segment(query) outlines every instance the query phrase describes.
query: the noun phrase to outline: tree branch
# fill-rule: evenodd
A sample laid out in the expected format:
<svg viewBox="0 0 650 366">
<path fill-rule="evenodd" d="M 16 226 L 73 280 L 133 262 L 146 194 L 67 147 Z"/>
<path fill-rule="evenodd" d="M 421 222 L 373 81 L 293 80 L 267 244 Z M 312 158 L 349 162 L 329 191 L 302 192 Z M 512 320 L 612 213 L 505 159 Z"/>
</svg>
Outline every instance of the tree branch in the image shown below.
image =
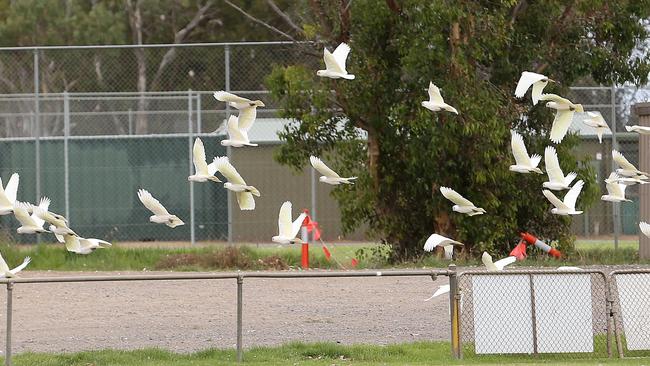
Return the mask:
<svg viewBox="0 0 650 366">
<path fill-rule="evenodd" d="M 519 0 L 515 7 L 514 7 L 511 15 L 510 26 L 514 25 L 516 19 L 522 10 L 523 12 L 527 6 L 527 0 Z"/>
<path fill-rule="evenodd" d="M 224 2 L 254 22 L 259 24 L 293 41 L 297 41 L 292 36 L 284 32 L 253 16 L 234 4 L 232 3 L 228 0 L 224 0 Z"/>
<path fill-rule="evenodd" d="M 401 8 L 397 2 L 397 0 L 386 0 L 386 3 L 389 9 L 393 12 L 397 14 L 401 14 Z"/>
<path fill-rule="evenodd" d="M 326 39 L 331 39 L 332 33 L 332 28 L 331 24 L 329 24 L 327 16 L 318 0 L 310 0 L 310 4 L 312 8 L 313 13 L 316 14 L 317 18 L 320 23 L 322 32 L 325 36 Z"/>
<path fill-rule="evenodd" d="M 266 0 L 267 3 L 275 13 L 283 19 L 287 25 L 288 25 L 295 31 L 300 35 L 304 34 L 304 32 L 302 28 L 295 24 L 291 18 L 290 19 L 289 15 L 282 11 L 273 0 Z"/>
</svg>

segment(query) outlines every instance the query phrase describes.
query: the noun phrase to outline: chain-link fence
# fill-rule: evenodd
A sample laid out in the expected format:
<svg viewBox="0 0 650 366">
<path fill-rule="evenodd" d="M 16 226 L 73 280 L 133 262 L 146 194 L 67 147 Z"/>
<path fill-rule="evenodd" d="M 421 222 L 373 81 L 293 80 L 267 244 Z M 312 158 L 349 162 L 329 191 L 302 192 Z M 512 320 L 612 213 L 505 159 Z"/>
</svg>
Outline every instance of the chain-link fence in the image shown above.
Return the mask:
<svg viewBox="0 0 650 366">
<path fill-rule="evenodd" d="M 546 271 L 518 271 L 486 272 L 470 271 L 459 274 L 458 287 L 460 295 L 460 338 L 464 357 L 475 357 L 492 354 L 559 354 L 558 359 L 585 357 L 585 353 L 595 357 L 607 357 L 612 353 L 607 300 L 608 286 L 605 273 L 598 271 L 570 272 Z"/>
<path fill-rule="evenodd" d="M 610 286 L 613 300 L 614 319 L 616 340 L 620 356 L 650 356 L 650 296 L 650 270 L 622 270 L 611 272 Z"/>
</svg>

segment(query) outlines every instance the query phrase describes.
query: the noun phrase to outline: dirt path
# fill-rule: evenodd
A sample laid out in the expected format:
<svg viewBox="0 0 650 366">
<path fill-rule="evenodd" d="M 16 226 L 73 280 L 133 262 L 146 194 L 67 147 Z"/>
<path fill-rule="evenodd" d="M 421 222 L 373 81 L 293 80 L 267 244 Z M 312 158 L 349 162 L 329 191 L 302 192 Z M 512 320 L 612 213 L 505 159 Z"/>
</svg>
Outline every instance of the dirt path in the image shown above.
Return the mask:
<svg viewBox="0 0 650 366">
<path fill-rule="evenodd" d="M 130 349 L 158 347 L 181 352 L 200 350 L 212 347 L 233 348 L 236 341 L 236 280 L 213 280 L 209 281 L 162 281 L 158 282 L 17 284 L 14 291 L 13 351 L 64 352 L 107 348 Z M 388 344 L 421 340 L 445 340 L 449 338 L 448 299 L 444 296 L 428 302 L 423 302 L 439 285 L 448 283 L 445 277 L 434 282 L 428 277 L 337 279 L 246 279 L 244 286 L 244 346 L 283 344 L 290 341 Z M 6 293 L 0 289 L 0 324 L 2 344 L 4 345 Z M 66 273 L 28 271 L 22 277 L 70 275 Z"/>
</svg>

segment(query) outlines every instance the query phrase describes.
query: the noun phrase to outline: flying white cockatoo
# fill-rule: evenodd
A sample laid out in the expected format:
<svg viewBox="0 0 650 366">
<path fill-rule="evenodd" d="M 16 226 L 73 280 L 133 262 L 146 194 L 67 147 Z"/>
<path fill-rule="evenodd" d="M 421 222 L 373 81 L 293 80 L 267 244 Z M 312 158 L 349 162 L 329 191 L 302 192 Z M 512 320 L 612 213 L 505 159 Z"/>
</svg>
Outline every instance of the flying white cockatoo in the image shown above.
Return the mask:
<svg viewBox="0 0 650 366">
<path fill-rule="evenodd" d="M 137 193 L 138 197 L 145 207 L 151 211 L 154 215 L 150 216 L 149 221 L 155 223 L 164 224 L 172 228 L 183 225 L 185 223 L 176 216 L 169 213 L 165 207 L 146 190 L 140 188 Z"/>
<path fill-rule="evenodd" d="M 645 236 L 650 238 L 650 224 L 642 221 L 639 223 L 639 227 L 641 231 Z"/>
<path fill-rule="evenodd" d="M 214 175 L 216 172 L 216 165 L 214 161 L 207 165 L 205 150 L 204 145 L 201 139 L 197 137 L 194 143 L 193 150 L 193 162 L 195 169 L 195 174 L 189 176 L 187 181 L 198 182 L 205 182 L 209 180 L 215 182 L 222 182 Z"/>
<path fill-rule="evenodd" d="M 528 89 L 532 86 L 532 91 L 531 95 L 533 103 L 533 105 L 536 105 L 540 99 L 543 90 L 549 81 L 554 83 L 554 80 L 550 79 L 544 75 L 536 73 L 524 71 L 521 75 L 516 88 L 515 93 L 516 98 L 523 98 Z"/>
<path fill-rule="evenodd" d="M 258 146 L 258 144 L 251 144 L 246 130 L 240 129 L 238 120 L 238 116 L 230 115 L 227 124 L 227 130 L 229 139 L 225 139 L 221 141 L 221 145 L 224 146 L 240 147 L 247 146 Z"/>
<path fill-rule="evenodd" d="M 314 156 L 310 156 L 310 162 L 313 168 L 323 175 L 319 179 L 320 182 L 326 183 L 331 185 L 348 184 L 354 184 L 353 180 L 357 179 L 357 177 L 353 177 L 343 178 L 331 169 L 318 158 Z"/>
<path fill-rule="evenodd" d="M 637 178 L 642 179 L 647 179 L 650 174 L 643 172 L 638 169 L 625 158 L 620 152 L 616 150 L 612 150 L 612 156 L 614 161 L 620 168 L 616 169 L 616 173 L 620 176 Z"/>
<path fill-rule="evenodd" d="M 614 171 L 613 174 L 615 175 L 612 179 L 612 175 L 610 173 L 610 177 L 606 179 L 605 180 L 606 183 L 617 183 L 622 184 L 628 186 L 637 184 L 641 184 L 641 185 L 650 183 L 650 182 L 639 177 L 643 177 L 645 176 L 629 177 L 622 177 L 617 174 Z"/>
<path fill-rule="evenodd" d="M 575 104 L 567 99 L 554 94 L 542 94 L 538 100 L 549 101 L 546 105 L 546 107 L 557 110 L 555 115 L 550 134 L 550 140 L 556 143 L 560 143 L 565 136 L 571 124 L 575 112 L 584 112 L 583 106 L 580 104 Z"/>
<path fill-rule="evenodd" d="M 527 173 L 534 172 L 540 174 L 544 174 L 538 167 L 541 160 L 541 155 L 536 154 L 529 156 L 522 136 L 515 131 L 511 131 L 511 147 L 513 155 L 515 159 L 515 165 L 511 165 L 508 170 L 521 173 Z"/>
<path fill-rule="evenodd" d="M 486 211 L 482 208 L 477 207 L 470 201 L 462 196 L 454 190 L 450 188 L 446 187 L 441 187 L 440 191 L 445 198 L 456 204 L 452 208 L 452 210 L 457 212 L 466 214 L 469 216 L 484 214 Z"/>
<path fill-rule="evenodd" d="M 63 235 L 55 234 L 56 238 L 60 243 L 64 243 L 67 251 L 78 254 L 86 255 L 92 253 L 96 249 L 103 248 L 107 248 L 112 246 L 112 244 L 106 241 L 100 239 L 90 238 L 82 238 L 77 236 L 67 235 Z"/>
<path fill-rule="evenodd" d="M 592 112 L 587 112 L 588 118 L 583 120 L 584 124 L 596 129 L 596 133 L 598 137 L 600 143 L 602 143 L 602 137 L 604 132 L 610 130 L 606 122 L 600 113 Z"/>
<path fill-rule="evenodd" d="M 495 262 L 492 261 L 492 256 L 485 251 L 482 255 L 482 262 L 486 267 L 488 271 L 500 271 L 504 269 L 504 267 L 513 263 L 516 261 L 516 257 L 512 256 L 507 257 L 499 260 Z"/>
<path fill-rule="evenodd" d="M 243 131 L 248 132 L 251 128 L 256 118 L 256 113 L 257 107 L 265 107 L 265 104 L 259 100 L 250 100 L 225 91 L 216 91 L 213 95 L 216 100 L 226 102 L 231 106 L 239 110 L 238 119 L 238 128 Z"/>
<path fill-rule="evenodd" d="M 30 216 L 27 210 L 27 204 L 17 201 L 13 209 L 14 215 L 19 222 L 20 222 L 21 226 L 17 228 L 17 233 L 22 234 L 30 234 L 45 233 L 50 232 L 42 227 L 45 221 L 43 220 L 34 213 Z M 43 204 L 43 200 L 41 200 L 41 204 Z M 47 203 L 49 206 L 49 199 Z"/>
<path fill-rule="evenodd" d="M 433 82 L 430 82 L 428 90 L 429 97 L 429 101 L 422 101 L 422 106 L 434 112 L 442 111 L 446 111 L 458 114 L 458 112 L 455 108 L 444 102 L 439 89 Z"/>
<path fill-rule="evenodd" d="M 10 278 L 16 277 L 16 274 L 24 269 L 31 262 L 31 258 L 29 257 L 24 258 L 23 262 L 18 266 L 13 269 L 9 269 L 8 265 L 0 253 L 0 272 L 2 275 L 2 277 L 8 278 L 12 277 Z"/>
<path fill-rule="evenodd" d="M 560 201 L 551 191 L 547 190 L 543 190 L 544 195 L 555 207 L 550 211 L 554 214 L 566 216 L 567 215 L 577 215 L 582 213 L 584 211 L 576 211 L 575 206 L 577 199 L 584 185 L 583 181 L 579 179 L 573 186 L 566 194 L 563 201 Z"/>
<path fill-rule="evenodd" d="M 444 248 L 444 255 L 445 259 L 452 259 L 454 245 L 463 246 L 464 244 L 460 242 L 451 239 L 438 234 L 434 234 L 430 235 L 426 241 L 423 249 L 428 252 L 434 251 L 436 247 L 440 246 Z"/>
<path fill-rule="evenodd" d="M 253 196 L 259 197 L 260 193 L 258 189 L 252 186 L 248 185 L 234 167 L 229 161 L 228 157 L 215 157 L 216 169 L 229 181 L 223 184 L 225 188 L 236 193 L 237 201 L 241 210 L 251 210 L 255 209 L 255 201 Z"/>
<path fill-rule="evenodd" d="M 569 189 L 570 185 L 577 176 L 576 172 L 570 172 L 565 176 L 561 169 L 556 149 L 551 146 L 547 146 L 545 150 L 545 167 L 549 180 L 549 181 L 543 183 L 543 187 L 552 190 L 560 190 Z"/>
<path fill-rule="evenodd" d="M 33 215 L 42 220 L 50 224 L 48 228 L 52 233 L 63 235 L 64 234 L 77 235 L 73 230 L 68 227 L 68 222 L 63 216 L 54 214 L 47 209 L 45 205 L 41 206 L 39 203 L 39 206 L 32 206 Z M 47 207 L 49 207 L 49 203 L 48 201 Z"/>
<path fill-rule="evenodd" d="M 631 200 L 625 198 L 625 190 L 627 186 L 624 184 L 616 182 L 618 175 L 614 172 L 612 172 L 607 180 L 605 180 L 606 184 L 606 188 L 609 194 L 601 196 L 601 200 L 605 201 L 614 202 L 621 202 L 626 201 L 631 202 Z"/>
<path fill-rule="evenodd" d="M 326 48 L 324 48 L 324 59 L 326 70 L 317 70 L 317 76 L 335 79 L 342 78 L 350 80 L 354 79 L 356 75 L 349 74 L 346 69 L 346 60 L 350 51 L 350 47 L 345 43 L 341 43 L 332 53 Z"/>
<path fill-rule="evenodd" d="M 14 205 L 16 202 L 17 192 L 19 181 L 19 175 L 15 172 L 10 178 L 6 186 L 3 188 L 2 180 L 0 178 L 0 215 L 7 215 L 13 212 Z"/>
<path fill-rule="evenodd" d="M 301 239 L 297 237 L 299 231 L 306 216 L 304 212 L 299 215 L 296 220 L 292 222 L 292 206 L 291 202 L 287 201 L 282 204 L 279 212 L 278 223 L 278 235 L 272 237 L 272 241 L 281 244 L 299 244 L 304 242 Z"/>
<path fill-rule="evenodd" d="M 625 129 L 629 132 L 635 132 L 643 135 L 647 135 L 650 134 L 650 127 L 646 126 L 634 125 L 630 125 L 632 126 L 625 126 Z"/>
</svg>

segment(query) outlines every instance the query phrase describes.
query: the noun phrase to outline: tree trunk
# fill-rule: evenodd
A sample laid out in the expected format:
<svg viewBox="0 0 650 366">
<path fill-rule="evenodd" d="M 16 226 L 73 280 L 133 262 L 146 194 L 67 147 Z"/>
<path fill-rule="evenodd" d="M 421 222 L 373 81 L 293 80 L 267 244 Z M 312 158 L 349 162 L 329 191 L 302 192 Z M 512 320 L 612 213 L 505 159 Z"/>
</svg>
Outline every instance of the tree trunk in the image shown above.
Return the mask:
<svg viewBox="0 0 650 366">
<path fill-rule="evenodd" d="M 144 95 L 147 89 L 147 74 L 146 76 L 147 66 L 144 48 L 134 48 L 134 53 L 136 58 L 137 70 L 137 91 L 141 94 L 138 103 L 138 111 L 136 118 L 135 130 L 136 134 L 143 134 L 147 132 L 148 128 L 148 124 L 147 117 L 145 113 L 147 106 L 147 102 Z M 142 19 L 141 6 L 141 0 L 136 0 L 134 5 L 132 0 L 127 0 L 126 3 L 130 26 L 134 43 L 139 45 L 143 45 Z"/>
</svg>

